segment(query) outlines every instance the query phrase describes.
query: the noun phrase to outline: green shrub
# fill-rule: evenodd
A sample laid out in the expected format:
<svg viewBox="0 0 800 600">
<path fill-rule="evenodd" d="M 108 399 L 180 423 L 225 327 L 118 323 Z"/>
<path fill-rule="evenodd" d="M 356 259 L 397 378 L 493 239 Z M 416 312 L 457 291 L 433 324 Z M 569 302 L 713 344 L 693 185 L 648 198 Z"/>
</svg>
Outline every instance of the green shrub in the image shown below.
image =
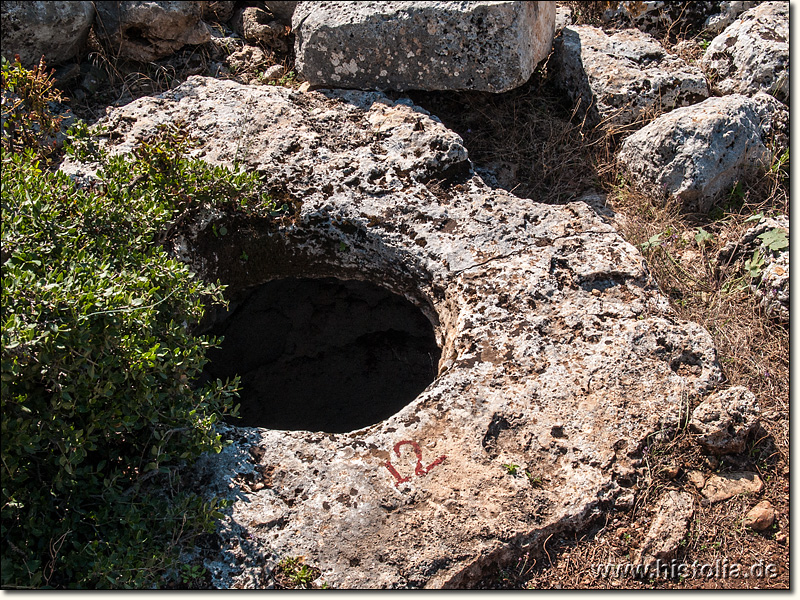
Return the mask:
<svg viewBox="0 0 800 600">
<path fill-rule="evenodd" d="M 178 126 L 164 129 L 127 156 L 94 155 L 101 161 L 97 183 L 83 188 L 64 174 L 41 169 L 38 147 L 22 149 L 3 143 L 2 165 L 2 385 L 2 587 L 156 587 L 180 576 L 176 561 L 182 546 L 200 533 L 213 531 L 221 502 L 201 499 L 183 485 L 180 469 L 205 451 L 219 451 L 223 443 L 213 426 L 222 415 L 235 413 L 236 382 L 213 382 L 201 387 L 193 383 L 205 364 L 205 352 L 219 341 L 191 334 L 208 304 L 223 302 L 221 285 L 202 282 L 184 264 L 168 257 L 162 246 L 165 232 L 187 214 L 212 204 L 256 212 L 273 210 L 256 177 L 209 166 L 183 156 L 191 142 Z M 72 147 L 91 150 L 85 126 Z"/>
</svg>

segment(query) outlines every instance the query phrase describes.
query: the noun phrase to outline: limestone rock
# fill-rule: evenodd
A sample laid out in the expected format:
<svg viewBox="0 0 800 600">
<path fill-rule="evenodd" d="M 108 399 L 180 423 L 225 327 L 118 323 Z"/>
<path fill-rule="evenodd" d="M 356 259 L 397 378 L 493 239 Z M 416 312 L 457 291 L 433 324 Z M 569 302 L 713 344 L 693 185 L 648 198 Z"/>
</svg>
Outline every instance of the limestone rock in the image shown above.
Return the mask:
<svg viewBox="0 0 800 600">
<path fill-rule="evenodd" d="M 735 454 L 744 451 L 747 436 L 758 424 L 758 416 L 760 412 L 755 395 L 746 388 L 738 385 L 727 390 L 715 392 L 698 405 L 693 412 L 689 427 L 696 434 L 698 443 L 715 454 Z"/>
<path fill-rule="evenodd" d="M 721 249 L 717 260 L 718 264 L 726 267 L 737 261 L 750 260 L 757 251 L 764 263 L 760 274 L 755 277 L 750 287 L 754 294 L 762 299 L 760 303 L 768 315 L 781 321 L 788 323 L 790 310 L 790 296 L 789 273 L 790 254 L 788 245 L 774 251 L 765 246 L 762 238 L 770 232 L 784 232 L 788 244 L 790 221 L 784 214 L 776 217 L 768 217 L 746 231 L 739 240 L 730 242 Z"/>
<path fill-rule="evenodd" d="M 267 0 L 263 3 L 269 11 L 280 23 L 287 25 L 291 25 L 292 21 L 292 17 L 296 8 L 299 3 L 297 0 Z"/>
<path fill-rule="evenodd" d="M 677 30 L 698 32 L 702 27 L 708 16 L 719 10 L 720 2 L 711 1 L 671 2 L 647 0 L 649 1 L 625 1 L 610 3 L 617 6 L 607 9 L 603 15 L 603 22 L 621 24 L 631 26 L 648 33 L 664 33 L 671 27 Z"/>
<path fill-rule="evenodd" d="M 776 515 L 776 511 L 769 501 L 764 500 L 752 508 L 746 515 L 744 519 L 744 526 L 759 531 L 763 531 L 771 527 L 775 520 Z"/>
<path fill-rule="evenodd" d="M 0 13 L 2 17 L 2 56 L 11 61 L 17 53 L 23 65 L 32 69 L 44 55 L 48 67 L 64 63 L 77 56 L 87 39 L 95 14 L 92 1 L 62 2 L 36 1 L 17 1 L 12 0 L 1 2 Z"/>
<path fill-rule="evenodd" d="M 702 495 L 706 498 L 706 503 L 715 503 L 726 500 L 737 495 L 747 493 L 756 494 L 762 491 L 763 487 L 763 483 L 759 476 L 755 473 L 749 472 L 736 472 L 719 475 L 712 475 L 706 482 L 701 491 Z"/>
<path fill-rule="evenodd" d="M 697 489 L 701 490 L 705 484 L 706 480 L 702 472 L 697 470 L 689 470 L 686 475 L 686 479 L 688 483 L 689 483 Z"/>
<path fill-rule="evenodd" d="M 208 28 L 201 18 L 203 10 L 199 1 L 155 1 L 128 0 L 124 1 L 96 1 L 97 23 L 96 31 L 100 39 L 109 49 L 113 56 L 140 62 L 148 62 L 167 57 L 187 45 L 201 45 L 212 39 Z"/>
<path fill-rule="evenodd" d="M 396 2 L 302 2 L 295 11 L 291 22 L 295 35 L 296 65 L 298 72 L 314 86 L 384 90 L 473 90 L 503 92 L 522 85 L 530 78 L 537 64 L 550 53 L 555 23 L 555 4 L 551 2 L 424 2 L 400 1 Z"/>
<path fill-rule="evenodd" d="M 673 557 L 678 548 L 681 541 L 687 534 L 690 521 L 694 514 L 692 494 L 672 490 L 664 494 L 659 501 L 656 511 L 656 516 L 639 550 L 638 558 L 636 562 L 649 569 L 656 560 L 666 561 Z"/>
<path fill-rule="evenodd" d="M 474 175 L 461 139 L 409 100 L 393 101 L 379 92 L 315 91 L 305 93 L 274 86 L 244 86 L 234 82 L 192 77 L 178 88 L 113 109 L 103 123 L 109 127 L 109 152 L 125 152 L 160 124 L 186 120 L 199 145 L 192 151 L 209 162 L 260 171 L 271 194 L 300 208 L 295 218 L 277 231 L 272 221 L 246 219 L 217 211 L 199 211 L 186 233 L 168 242 L 170 251 L 203 277 L 221 280 L 233 300 L 256 284 L 285 277 L 334 277 L 375 282 L 415 303 L 434 326 L 441 353 L 436 379 L 415 399 L 386 420 L 346 433 L 219 427 L 234 443 L 198 464 L 197 481 L 204 481 L 203 493 L 230 498 L 217 559 L 203 559 L 216 587 L 265 587 L 269 570 L 284 556 L 304 556 L 333 588 L 465 587 L 493 564 L 517 557 L 519 539 L 538 547 L 554 532 L 580 529 L 603 507 L 627 500 L 614 474 L 654 432 L 679 428 L 687 395 L 706 394 L 722 377 L 710 336 L 700 326 L 678 320 L 648 274 L 642 256 L 582 202 L 548 206 L 492 189 Z M 508 475 L 502 465 L 512 463 L 535 474 L 540 484 Z M 224 238 L 213 235 L 223 223 L 228 231 Z"/>
<path fill-rule="evenodd" d="M 759 4 L 759 1 L 745 1 L 737 0 L 735 1 L 725 1 L 719 2 L 719 11 L 713 14 L 709 15 L 704 25 L 704 29 L 711 33 L 717 34 L 732 23 L 739 15 Z"/>
<path fill-rule="evenodd" d="M 737 94 L 753 95 L 759 92 L 768 92 L 785 103 L 789 103 L 789 3 L 780 1 L 761 3 L 743 14 L 712 41 L 706 50 L 701 62 L 709 77 L 716 82 L 715 87 L 722 94 Z"/>
<path fill-rule="evenodd" d="M 598 28 L 590 26 L 571 26 L 565 28 L 555 44 L 555 52 L 551 63 L 556 71 L 559 83 L 588 116 L 589 124 L 596 124 L 602 121 L 613 127 L 625 126 L 663 111 L 696 103 L 708 97 L 709 93 L 704 75 L 698 68 L 688 65 L 680 58 L 667 52 L 656 39 L 633 28 L 608 35 Z"/>
<path fill-rule="evenodd" d="M 693 106 L 680 108 L 661 116 L 627 138 L 623 143 L 618 156 L 619 163 L 637 187 L 654 198 L 675 197 L 688 210 L 709 211 L 718 195 L 729 192 L 735 182 L 750 171 L 769 168 L 771 155 L 764 143 L 765 130 L 762 124 L 762 106 L 758 101 L 736 94 L 730 96 L 710 98 Z"/>
<path fill-rule="evenodd" d="M 282 53 L 288 51 L 287 37 L 284 25 L 272 19 L 269 13 L 257 7 L 244 7 L 236 12 L 231 22 L 233 29 L 249 42 L 259 44 L 274 51 Z"/>
<path fill-rule="evenodd" d="M 225 23 L 229 21 L 233 15 L 236 2 L 223 0 L 206 0 L 201 2 L 202 19 L 208 22 Z"/>
</svg>

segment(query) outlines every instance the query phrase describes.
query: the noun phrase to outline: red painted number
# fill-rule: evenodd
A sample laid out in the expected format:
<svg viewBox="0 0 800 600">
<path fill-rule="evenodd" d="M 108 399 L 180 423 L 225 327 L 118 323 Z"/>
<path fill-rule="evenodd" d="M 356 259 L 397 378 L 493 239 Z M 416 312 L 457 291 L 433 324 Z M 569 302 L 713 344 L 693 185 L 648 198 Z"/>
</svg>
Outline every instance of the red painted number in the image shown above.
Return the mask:
<svg viewBox="0 0 800 600">
<path fill-rule="evenodd" d="M 416 467 L 414 472 L 418 476 L 425 476 L 436 466 L 440 464 L 447 458 L 445 454 L 437 458 L 425 468 L 422 463 L 422 453 L 418 443 L 410 440 L 405 440 L 397 443 L 394 447 L 395 454 L 400 458 L 400 448 L 405 445 L 411 446 L 417 459 Z M 410 477 L 402 477 L 389 460 L 383 464 L 396 479 L 396 486 L 404 482 L 409 481 Z"/>
</svg>

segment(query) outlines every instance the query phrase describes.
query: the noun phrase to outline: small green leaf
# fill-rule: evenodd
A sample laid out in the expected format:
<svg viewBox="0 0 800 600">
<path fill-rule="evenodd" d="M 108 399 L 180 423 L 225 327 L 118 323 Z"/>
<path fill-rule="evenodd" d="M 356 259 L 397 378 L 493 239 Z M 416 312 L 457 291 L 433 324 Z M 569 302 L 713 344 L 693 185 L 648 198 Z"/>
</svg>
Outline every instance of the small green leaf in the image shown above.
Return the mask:
<svg viewBox="0 0 800 600">
<path fill-rule="evenodd" d="M 706 231 L 702 228 L 697 228 L 695 236 L 695 240 L 699 247 L 703 247 L 707 243 L 712 242 L 714 238 L 713 234 Z"/>
<path fill-rule="evenodd" d="M 758 236 L 758 238 L 762 240 L 763 245 L 773 252 L 776 252 L 789 246 L 789 242 L 786 236 L 785 231 L 779 228 L 774 228 Z"/>
<path fill-rule="evenodd" d="M 648 241 L 641 244 L 641 249 L 644 250 L 660 246 L 661 244 L 661 237 L 662 233 L 659 233 L 650 237 Z"/>
<path fill-rule="evenodd" d="M 752 221 L 760 222 L 764 217 L 764 216 L 763 212 L 760 212 L 749 217 L 745 220 L 746 224 L 748 222 L 754 222 Z"/>
</svg>

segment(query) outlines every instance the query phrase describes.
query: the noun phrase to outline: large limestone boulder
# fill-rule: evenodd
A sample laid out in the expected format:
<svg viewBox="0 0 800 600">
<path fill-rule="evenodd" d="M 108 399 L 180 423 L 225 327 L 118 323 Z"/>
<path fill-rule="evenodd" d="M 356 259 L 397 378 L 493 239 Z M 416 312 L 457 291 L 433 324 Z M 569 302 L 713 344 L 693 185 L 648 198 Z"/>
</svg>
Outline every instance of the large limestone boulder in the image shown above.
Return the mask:
<svg viewBox="0 0 800 600">
<path fill-rule="evenodd" d="M 677 109 L 660 117 L 627 138 L 618 153 L 618 162 L 636 186 L 655 199 L 669 197 L 676 198 L 688 211 L 708 212 L 719 196 L 730 191 L 735 182 L 751 171 L 768 168 L 772 157 L 765 142 L 774 124 L 785 119 L 785 110 L 776 108 L 777 102 L 763 94 L 753 99 L 736 94 L 729 96 L 710 98 L 696 105 Z"/>
<path fill-rule="evenodd" d="M 0 9 L 2 17 L 2 56 L 11 61 L 17 53 L 23 65 L 30 68 L 39 63 L 43 55 L 47 65 L 54 66 L 68 61 L 76 57 L 86 42 L 95 14 L 93 2 L 89 1 L 61 2 L 39 1 L 19 1 L 12 0 L 2 2 Z"/>
<path fill-rule="evenodd" d="M 746 388 L 738 385 L 727 390 L 717 392 L 711 395 L 694 409 L 689 425 L 690 430 L 696 434 L 698 443 L 714 454 L 735 454 L 743 451 L 749 434 L 758 424 L 760 410 L 755 395 Z"/>
<path fill-rule="evenodd" d="M 490 188 L 473 173 L 461 138 L 407 99 L 395 101 L 378 92 L 333 91 L 301 92 L 273 86 L 244 86 L 234 82 L 194 77 L 174 90 L 112 110 L 103 123 L 109 127 L 109 151 L 125 153 L 160 124 L 185 120 L 198 143 L 193 152 L 209 162 L 259 171 L 274 196 L 300 209 L 281 229 L 271 221 L 201 210 L 167 246 L 202 276 L 225 282 L 232 300 L 259 283 L 284 277 L 333 277 L 374 282 L 414 302 L 434 325 L 441 352 L 434 381 L 404 408 L 378 423 L 344 433 L 223 427 L 222 432 L 234 442 L 219 455 L 207 456 L 194 478 L 206 493 L 231 499 L 216 547 L 206 549 L 205 564 L 216 587 L 264 587 L 276 562 L 286 556 L 304 556 L 333 588 L 464 587 L 496 563 L 511 559 L 524 543 L 538 549 L 553 533 L 581 528 L 616 502 L 641 460 L 641 449 L 650 435 L 678 430 L 687 397 L 706 393 L 722 377 L 709 334 L 697 325 L 678 320 L 648 274 L 642 257 L 586 204 L 545 205 Z M 518 465 L 515 476 L 503 465 Z"/>
<path fill-rule="evenodd" d="M 634 28 L 608 35 L 599 28 L 589 26 L 570 26 L 565 28 L 555 44 L 555 52 L 551 63 L 555 70 L 557 80 L 574 101 L 580 103 L 582 112 L 587 114 L 590 124 L 605 123 L 613 127 L 625 126 L 677 107 L 691 105 L 708 97 L 709 91 L 704 75 L 698 68 L 688 65 L 680 58 L 667 52 L 655 38 Z"/>
<path fill-rule="evenodd" d="M 474 90 L 502 92 L 518 87 L 529 79 L 538 63 L 550 54 L 555 24 L 555 2 L 402 2 L 301 2 L 295 11 L 291 21 L 295 36 L 296 65 L 298 72 L 314 86 L 382 90 Z"/>
<path fill-rule="evenodd" d="M 751 96 L 759 92 L 768 92 L 788 105 L 789 97 L 789 2 L 776 1 L 761 3 L 743 14 L 712 41 L 706 50 L 701 62 L 703 67 L 719 92 L 723 94 L 737 93 Z"/>
<path fill-rule="evenodd" d="M 203 8 L 200 1 L 151 1 L 130 0 L 126 1 L 95 1 L 97 12 L 97 23 L 96 32 L 113 56 L 140 62 L 148 62 L 167 57 L 187 45 L 198 45 L 210 41 L 211 35 L 207 25 L 201 20 Z"/>
</svg>

